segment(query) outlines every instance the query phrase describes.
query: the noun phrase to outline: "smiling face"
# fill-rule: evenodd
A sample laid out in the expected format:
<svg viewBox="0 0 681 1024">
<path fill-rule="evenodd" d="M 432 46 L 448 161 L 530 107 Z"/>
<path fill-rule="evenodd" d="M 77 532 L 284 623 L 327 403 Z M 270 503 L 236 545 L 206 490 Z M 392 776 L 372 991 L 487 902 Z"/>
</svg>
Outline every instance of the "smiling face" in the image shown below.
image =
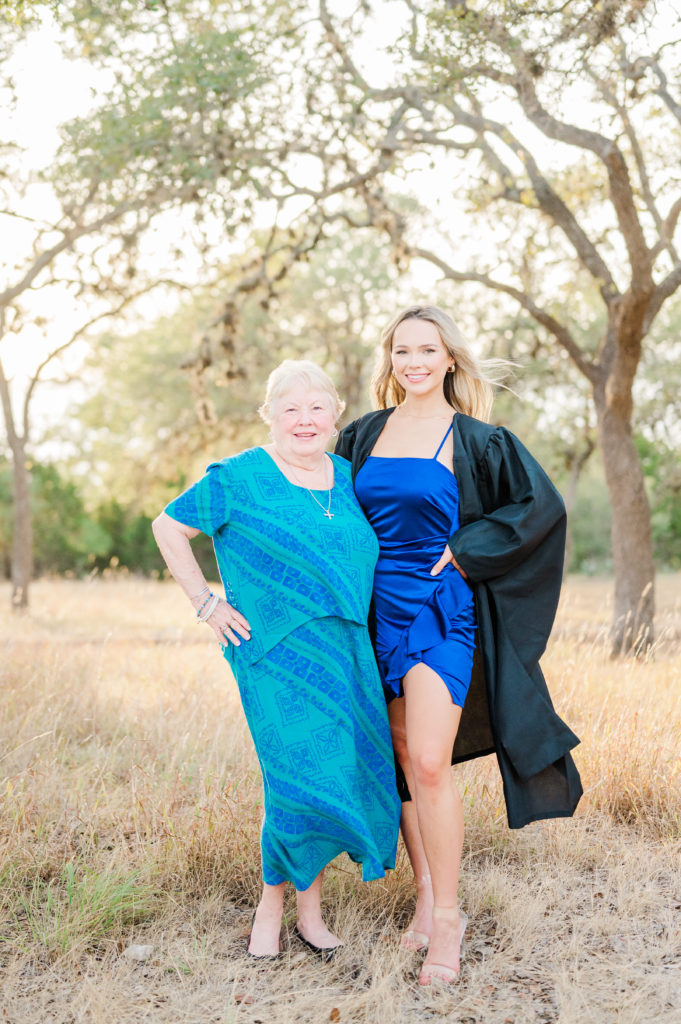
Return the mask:
<svg viewBox="0 0 681 1024">
<path fill-rule="evenodd" d="M 334 412 L 332 397 L 322 389 L 310 387 L 301 381 L 292 385 L 284 394 L 277 397 L 272 403 L 270 424 L 273 441 L 277 452 L 287 461 L 295 463 L 299 461 L 318 458 L 323 454 L 330 440 L 334 426 Z"/>
<path fill-rule="evenodd" d="M 435 324 L 426 320 L 411 318 L 402 321 L 394 331 L 391 350 L 391 356 L 394 376 L 407 395 L 421 399 L 431 396 L 440 398 L 443 394 L 443 383 L 447 372 L 456 362 L 445 347 Z"/>
</svg>

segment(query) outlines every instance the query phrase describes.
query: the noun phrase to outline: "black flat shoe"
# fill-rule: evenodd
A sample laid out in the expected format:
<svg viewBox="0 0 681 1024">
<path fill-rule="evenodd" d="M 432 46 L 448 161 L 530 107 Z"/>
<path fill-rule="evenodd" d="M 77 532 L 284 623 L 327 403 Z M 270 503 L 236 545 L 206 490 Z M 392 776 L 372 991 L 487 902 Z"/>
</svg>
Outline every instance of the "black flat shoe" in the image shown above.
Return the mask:
<svg viewBox="0 0 681 1024">
<path fill-rule="evenodd" d="M 251 960 L 264 961 L 273 961 L 281 958 L 282 954 L 281 950 L 275 954 L 255 954 L 250 952 L 248 948 L 249 947 L 252 933 L 252 930 L 246 938 L 245 942 L 246 946 L 246 954 Z M 251 929 L 252 929 L 257 911 L 254 911 L 251 923 Z"/>
<path fill-rule="evenodd" d="M 311 951 L 317 955 L 325 962 L 330 962 L 335 956 L 343 944 L 341 943 L 336 946 L 330 947 L 320 947 L 307 940 L 302 934 L 297 924 L 294 930 L 297 938 Z"/>
</svg>

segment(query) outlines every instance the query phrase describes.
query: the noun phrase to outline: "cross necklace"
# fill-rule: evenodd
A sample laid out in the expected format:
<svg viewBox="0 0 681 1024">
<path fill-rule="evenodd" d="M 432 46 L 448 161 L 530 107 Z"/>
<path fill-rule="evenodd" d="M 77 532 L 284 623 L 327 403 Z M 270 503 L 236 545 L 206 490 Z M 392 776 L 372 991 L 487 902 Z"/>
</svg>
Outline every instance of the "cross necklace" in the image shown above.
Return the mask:
<svg viewBox="0 0 681 1024">
<path fill-rule="evenodd" d="M 298 477 L 292 464 L 285 459 L 277 451 L 277 453 L 282 460 L 289 468 L 298 485 L 305 488 L 313 500 L 319 507 L 322 511 L 323 515 L 329 520 L 334 518 L 335 513 L 331 513 L 332 485 L 328 490 L 328 504 L 325 509 L 323 505 L 316 497 L 311 489 L 304 484 Z"/>
</svg>

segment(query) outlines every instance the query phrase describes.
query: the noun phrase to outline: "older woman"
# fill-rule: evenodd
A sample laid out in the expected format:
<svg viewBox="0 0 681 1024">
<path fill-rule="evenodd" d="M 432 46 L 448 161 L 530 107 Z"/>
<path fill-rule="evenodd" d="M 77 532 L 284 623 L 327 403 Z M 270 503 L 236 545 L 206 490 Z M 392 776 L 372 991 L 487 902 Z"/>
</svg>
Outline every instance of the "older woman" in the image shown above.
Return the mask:
<svg viewBox="0 0 681 1024">
<path fill-rule="evenodd" d="M 363 865 L 363 879 L 375 879 L 394 866 L 400 809 L 386 708 L 366 625 L 378 544 L 354 496 L 349 463 L 325 451 L 343 407 L 330 380 L 313 362 L 285 360 L 270 376 L 261 415 L 270 426 L 272 442 L 210 465 L 205 476 L 167 506 L 154 523 L 154 533 L 168 567 L 196 609 L 197 618 L 212 628 L 234 673 L 263 774 L 265 811 L 261 838 L 263 893 L 253 920 L 248 950 L 252 956 L 273 956 L 279 952 L 285 881 L 292 881 L 297 891 L 297 934 L 305 944 L 328 959 L 340 943 L 322 921 L 320 897 L 323 868 L 342 850 Z M 218 565 L 228 600 L 212 594 L 192 553 L 189 543 L 200 531 L 213 537 Z"/>
</svg>

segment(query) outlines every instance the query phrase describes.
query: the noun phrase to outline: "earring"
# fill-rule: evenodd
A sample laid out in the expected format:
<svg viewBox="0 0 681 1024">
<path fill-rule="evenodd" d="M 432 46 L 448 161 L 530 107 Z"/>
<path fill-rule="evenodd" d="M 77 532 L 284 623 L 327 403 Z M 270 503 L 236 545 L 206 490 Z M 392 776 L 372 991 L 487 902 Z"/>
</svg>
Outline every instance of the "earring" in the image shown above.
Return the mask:
<svg viewBox="0 0 681 1024">
<path fill-rule="evenodd" d="M 448 369 L 447 372 L 450 373 L 454 373 L 456 369 L 456 364 L 452 364 Z"/>
<path fill-rule="evenodd" d="M 338 436 L 338 431 L 335 427 L 334 430 L 332 432 L 331 437 L 334 438 Z"/>
</svg>

